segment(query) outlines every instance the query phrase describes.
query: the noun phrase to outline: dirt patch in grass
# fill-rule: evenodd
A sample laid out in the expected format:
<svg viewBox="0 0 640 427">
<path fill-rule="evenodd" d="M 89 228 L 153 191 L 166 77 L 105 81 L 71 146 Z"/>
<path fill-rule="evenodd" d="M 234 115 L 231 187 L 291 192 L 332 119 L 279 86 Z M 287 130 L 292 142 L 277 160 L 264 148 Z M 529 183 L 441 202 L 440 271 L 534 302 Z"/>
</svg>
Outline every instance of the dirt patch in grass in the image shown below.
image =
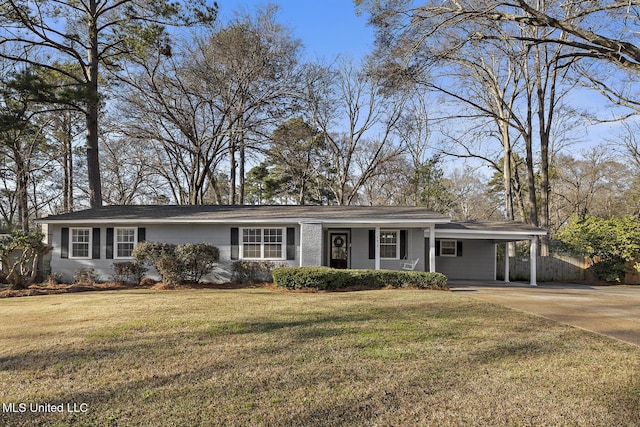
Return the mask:
<svg viewBox="0 0 640 427">
<path fill-rule="evenodd" d="M 68 293 L 99 291 L 131 290 L 138 289 L 171 290 L 198 289 L 216 289 L 227 290 L 253 288 L 275 288 L 269 283 L 255 283 L 251 284 L 235 283 L 224 283 L 220 284 L 212 283 L 187 284 L 175 286 L 168 286 L 161 282 L 148 282 L 138 285 L 113 282 L 108 282 L 104 283 L 47 284 L 46 283 L 30 285 L 27 289 L 21 289 L 15 290 L 0 286 L 0 298 L 63 294 Z"/>
</svg>

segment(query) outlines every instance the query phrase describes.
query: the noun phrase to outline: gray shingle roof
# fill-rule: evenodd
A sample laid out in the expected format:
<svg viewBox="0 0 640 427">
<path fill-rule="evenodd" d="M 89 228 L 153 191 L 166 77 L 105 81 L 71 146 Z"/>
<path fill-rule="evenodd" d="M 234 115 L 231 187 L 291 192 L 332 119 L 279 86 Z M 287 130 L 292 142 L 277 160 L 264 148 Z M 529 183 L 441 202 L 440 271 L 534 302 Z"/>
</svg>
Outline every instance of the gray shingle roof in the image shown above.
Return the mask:
<svg viewBox="0 0 640 427">
<path fill-rule="evenodd" d="M 420 207 L 358 206 L 305 206 L 277 205 L 260 206 L 238 205 L 211 205 L 189 206 L 167 205 L 129 205 L 127 206 L 107 206 L 89 209 L 65 214 L 47 216 L 37 221 L 43 223 L 54 222 L 97 221 L 104 222 L 110 220 L 124 221 L 129 220 L 141 222 L 148 221 L 161 222 L 165 220 L 169 222 L 184 221 L 221 222 L 278 220 L 279 221 L 290 219 L 298 221 L 302 220 L 337 221 L 345 220 L 372 221 L 409 221 L 448 222 L 449 217 Z"/>
</svg>

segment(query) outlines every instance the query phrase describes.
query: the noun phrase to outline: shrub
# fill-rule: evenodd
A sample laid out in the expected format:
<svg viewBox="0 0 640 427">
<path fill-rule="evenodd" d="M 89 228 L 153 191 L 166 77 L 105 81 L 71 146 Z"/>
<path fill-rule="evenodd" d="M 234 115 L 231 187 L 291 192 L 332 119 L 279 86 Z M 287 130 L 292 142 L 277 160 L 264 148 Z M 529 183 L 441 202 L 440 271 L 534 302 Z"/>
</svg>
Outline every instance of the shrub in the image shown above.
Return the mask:
<svg viewBox="0 0 640 427">
<path fill-rule="evenodd" d="M 213 271 L 219 260 L 219 249 L 213 245 L 206 243 L 193 244 L 192 243 L 182 245 L 178 245 L 175 249 L 175 253 L 178 261 L 181 265 L 184 281 L 197 283 L 206 275 Z"/>
<path fill-rule="evenodd" d="M 0 239 L 0 283 L 5 282 L 9 284 L 12 289 L 23 289 L 34 283 L 38 276 L 38 265 L 40 258 L 48 253 L 51 247 L 43 243 L 44 234 L 38 231 L 34 231 L 30 232 L 18 230 Z"/>
<path fill-rule="evenodd" d="M 135 261 L 133 262 L 121 262 L 113 263 L 113 267 L 114 271 L 113 279 L 115 282 L 139 284 L 147 270 L 147 268 L 140 262 Z"/>
<path fill-rule="evenodd" d="M 637 260 L 640 255 L 640 218 L 627 216 L 623 217 L 599 218 L 589 215 L 582 217 L 574 215 L 570 220 L 560 231 L 557 236 L 564 246 L 573 253 L 590 257 L 593 264 L 591 270 L 596 278 L 612 282 L 624 282 L 626 273 L 632 271 L 626 264 L 633 263 L 637 269 Z"/>
<path fill-rule="evenodd" d="M 375 270 L 350 270 L 334 269 L 326 267 L 284 267 L 275 269 L 273 273 L 274 282 L 277 286 L 295 290 L 301 289 L 310 290 L 336 290 L 351 287 L 362 287 L 383 288 L 389 286 L 396 288 L 407 287 L 413 287 L 421 289 L 447 289 L 447 277 L 439 273 L 432 273 L 409 271 Z"/>
<path fill-rule="evenodd" d="M 153 265 L 165 283 L 171 286 L 181 284 L 185 282 L 198 282 L 207 274 L 211 272 L 219 260 L 219 252 L 218 248 L 208 243 L 178 245 L 154 242 L 142 242 L 134 248 L 133 256 L 138 263 Z"/>
<path fill-rule="evenodd" d="M 271 261 L 237 261 L 232 264 L 233 281 L 241 283 L 273 282 L 273 271 L 277 268 L 287 266 L 287 263 L 277 264 Z"/>
<path fill-rule="evenodd" d="M 93 268 L 89 267 L 80 267 L 75 270 L 73 277 L 73 282 L 76 283 L 89 284 L 93 285 L 97 281 L 97 277 Z"/>
</svg>

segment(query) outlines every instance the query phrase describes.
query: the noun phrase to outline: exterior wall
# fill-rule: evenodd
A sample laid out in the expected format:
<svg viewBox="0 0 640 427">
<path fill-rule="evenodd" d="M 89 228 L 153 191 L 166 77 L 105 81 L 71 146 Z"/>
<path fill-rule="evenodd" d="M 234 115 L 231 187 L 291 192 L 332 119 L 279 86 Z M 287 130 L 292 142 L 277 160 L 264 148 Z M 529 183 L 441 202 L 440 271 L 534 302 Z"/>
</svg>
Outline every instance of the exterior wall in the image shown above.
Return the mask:
<svg viewBox="0 0 640 427">
<path fill-rule="evenodd" d="M 220 250 L 220 261 L 215 271 L 204 279 L 213 282 L 226 282 L 231 280 L 231 267 L 233 262 L 231 258 L 230 225 L 192 224 L 160 224 L 156 225 L 143 225 L 146 229 L 146 241 L 163 242 L 177 244 L 206 242 L 215 245 Z M 106 229 L 112 227 L 138 227 L 140 224 L 118 224 L 101 224 L 100 259 L 61 259 L 61 234 L 62 226 L 53 224 L 49 227 L 48 240 L 53 247 L 50 264 L 52 273 L 60 274 L 63 281 L 70 281 L 78 268 L 85 267 L 93 268 L 100 281 L 109 281 L 114 272 L 113 267 L 114 262 L 126 262 L 126 259 L 106 259 Z M 288 225 L 295 227 L 296 259 L 287 261 L 274 261 L 278 263 L 286 263 L 292 266 L 299 265 L 300 226 Z M 243 224 L 242 227 L 267 228 L 271 225 L 259 225 Z M 155 279 L 160 278 L 150 270 L 146 275 Z M 284 227 L 281 225 L 271 227 L 277 228 Z M 283 247 L 286 253 L 286 240 Z"/>
<path fill-rule="evenodd" d="M 436 271 L 442 273 L 452 280 L 495 280 L 495 257 L 494 242 L 486 240 L 462 240 L 462 256 L 454 257 L 439 256 L 436 252 Z M 429 241 L 426 237 L 424 246 L 428 248 Z"/>
<path fill-rule="evenodd" d="M 361 228 L 353 228 L 351 232 L 350 268 L 357 269 L 374 269 L 375 265 L 375 259 L 369 259 L 369 228 L 365 229 Z M 408 229 L 407 238 L 407 259 L 420 258 L 415 268 L 415 271 L 425 271 L 424 234 L 424 229 Z M 396 270 L 400 270 L 401 266 L 404 261 L 400 259 L 394 260 L 381 259 L 380 264 L 380 269 Z"/>
<path fill-rule="evenodd" d="M 322 223 L 303 223 L 300 227 L 300 255 L 300 266 L 317 266 L 322 265 L 323 255 L 323 240 Z"/>
</svg>

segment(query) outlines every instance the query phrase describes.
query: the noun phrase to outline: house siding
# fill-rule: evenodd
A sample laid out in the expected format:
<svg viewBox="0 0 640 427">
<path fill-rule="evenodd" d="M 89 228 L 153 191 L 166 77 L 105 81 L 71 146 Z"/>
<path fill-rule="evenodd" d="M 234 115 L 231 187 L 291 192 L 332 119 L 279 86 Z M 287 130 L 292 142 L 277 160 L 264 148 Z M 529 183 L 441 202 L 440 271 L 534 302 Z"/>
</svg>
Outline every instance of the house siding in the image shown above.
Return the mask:
<svg viewBox="0 0 640 427">
<path fill-rule="evenodd" d="M 98 227 L 85 226 L 93 228 L 100 228 L 100 259 L 74 259 L 61 257 L 62 225 L 56 225 L 49 228 L 48 240 L 53 246 L 50 264 L 51 271 L 61 276 L 62 281 L 70 282 L 78 268 L 93 268 L 98 279 L 102 281 L 110 280 L 114 272 L 113 267 L 114 262 L 126 262 L 126 259 L 106 259 L 106 228 L 125 227 L 137 227 L 144 226 L 146 230 L 146 241 L 163 242 L 175 244 L 196 243 L 210 243 L 219 248 L 220 254 L 220 261 L 215 271 L 204 279 L 213 282 L 226 282 L 232 280 L 231 240 L 230 242 L 231 225 L 194 224 L 146 225 L 117 223 L 119 224 L 102 224 Z M 292 266 L 299 265 L 300 227 L 296 225 L 287 225 L 295 229 L 295 235 L 296 255 L 294 260 L 278 261 Z M 241 227 L 254 228 L 284 227 L 281 225 L 261 225 L 243 224 Z M 155 279 L 160 279 L 155 271 L 151 270 L 146 275 Z M 286 241 L 283 249 L 286 251 Z"/>
<path fill-rule="evenodd" d="M 446 275 L 449 279 L 456 280 L 495 280 L 495 250 L 493 241 L 483 240 L 462 240 L 462 256 L 452 257 L 440 256 L 437 253 L 436 260 L 436 271 Z M 425 247 L 428 248 L 429 242 L 428 237 L 425 241 Z"/>
</svg>

